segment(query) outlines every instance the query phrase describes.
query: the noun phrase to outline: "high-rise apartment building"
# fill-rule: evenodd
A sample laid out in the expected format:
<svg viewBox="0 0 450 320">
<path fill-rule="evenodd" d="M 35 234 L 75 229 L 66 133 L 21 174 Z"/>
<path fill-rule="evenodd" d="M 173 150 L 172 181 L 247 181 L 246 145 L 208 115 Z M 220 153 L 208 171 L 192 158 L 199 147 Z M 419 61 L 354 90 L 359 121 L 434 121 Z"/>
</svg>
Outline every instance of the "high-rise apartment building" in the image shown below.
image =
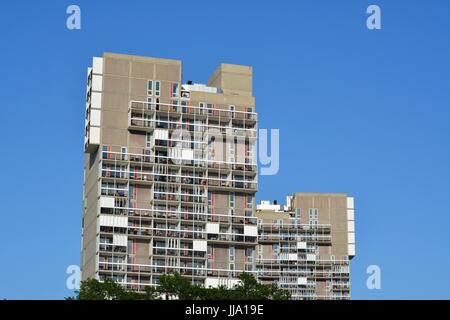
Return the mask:
<svg viewBox="0 0 450 320">
<path fill-rule="evenodd" d="M 260 281 L 265 282 L 275 282 L 281 287 L 290 291 L 293 299 L 350 299 L 350 260 L 355 254 L 354 199 L 344 194 L 304 193 L 296 193 L 287 198 L 287 203 L 283 206 L 264 201 L 257 207 L 256 216 L 259 222 L 259 243 L 257 249 L 257 274 Z"/>
<path fill-rule="evenodd" d="M 208 286 L 233 286 L 242 272 L 253 273 L 261 282 L 274 282 L 290 291 L 295 299 L 349 298 L 349 259 L 355 255 L 353 199 L 343 194 L 319 194 L 297 193 L 288 198 L 287 206 L 271 205 L 266 202 L 255 208 L 258 169 L 256 159 L 257 117 L 252 89 L 252 67 L 222 64 L 213 72 L 206 85 L 182 80 L 181 61 L 106 53 L 101 57 L 93 58 L 92 68 L 88 68 L 86 105 L 81 268 L 83 281 L 90 278 L 115 280 L 129 289 L 141 291 L 147 286 L 156 286 L 161 275 L 176 272 L 191 279 L 192 283 Z"/>
<path fill-rule="evenodd" d="M 141 290 L 147 285 L 156 285 L 160 275 L 176 271 L 191 279 L 193 283 L 210 286 L 235 284 L 241 271 L 255 272 L 255 247 L 257 243 L 257 219 L 253 217 L 255 193 L 257 189 L 257 169 L 255 155 L 257 120 L 252 92 L 252 67 L 221 64 L 209 79 L 208 84 L 182 83 L 181 61 L 105 53 L 102 57 L 94 58 L 92 68 L 88 69 L 86 109 L 84 189 L 81 278 L 113 279 L 134 290 Z"/>
</svg>

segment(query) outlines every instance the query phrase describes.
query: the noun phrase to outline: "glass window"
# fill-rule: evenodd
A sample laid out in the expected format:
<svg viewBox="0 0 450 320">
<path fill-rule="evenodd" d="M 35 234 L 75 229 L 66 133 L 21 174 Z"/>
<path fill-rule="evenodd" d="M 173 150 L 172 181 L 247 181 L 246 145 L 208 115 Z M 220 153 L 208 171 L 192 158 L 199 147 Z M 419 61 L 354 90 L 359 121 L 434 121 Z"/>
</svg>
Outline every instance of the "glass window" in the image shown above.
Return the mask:
<svg viewBox="0 0 450 320">
<path fill-rule="evenodd" d="M 178 97 L 179 95 L 179 84 L 177 83 L 172 83 L 172 96 L 174 97 Z"/>
<path fill-rule="evenodd" d="M 235 205 L 235 196 L 234 192 L 230 192 L 229 197 L 229 205 L 232 209 Z"/>
<path fill-rule="evenodd" d="M 173 109 L 176 113 L 177 109 L 179 102 L 177 99 L 175 99 L 172 101 L 173 107 Z"/>
<path fill-rule="evenodd" d="M 208 192 L 208 205 L 211 206 L 212 204 L 212 199 L 213 197 L 212 192 Z"/>
<path fill-rule="evenodd" d="M 233 259 L 234 261 L 235 252 L 235 248 L 234 246 L 230 246 L 229 249 L 229 256 L 231 261 Z"/>
<path fill-rule="evenodd" d="M 160 81 L 156 81 L 155 84 L 155 96 L 160 96 Z"/>
<path fill-rule="evenodd" d="M 247 110 L 247 119 L 251 119 L 252 118 L 252 114 L 253 110 L 252 107 L 248 107 Z"/>
<path fill-rule="evenodd" d="M 102 155 L 103 159 L 107 159 L 108 157 L 108 148 L 107 146 L 103 146 L 102 149 L 103 153 L 102 151 Z"/>
<path fill-rule="evenodd" d="M 152 109 L 153 98 L 152 97 L 148 97 L 147 100 L 147 109 L 150 110 Z"/>
<path fill-rule="evenodd" d="M 252 195 L 248 194 L 250 195 L 247 195 L 247 208 L 252 208 L 253 206 L 253 199 Z"/>
<path fill-rule="evenodd" d="M 230 271 L 231 269 L 231 275 L 234 276 L 234 268 L 235 270 L 234 266 L 235 267 L 234 263 L 230 263 L 229 266 Z"/>
<path fill-rule="evenodd" d="M 153 82 L 152 80 L 148 80 L 148 95 L 151 96 L 153 95 Z"/>
<path fill-rule="evenodd" d="M 230 105 L 229 107 L 230 113 L 230 117 L 234 118 L 235 116 L 235 107 L 234 105 Z"/>
<path fill-rule="evenodd" d="M 148 132 L 146 135 L 146 147 L 149 148 L 151 147 L 152 139 L 152 134 Z"/>
</svg>

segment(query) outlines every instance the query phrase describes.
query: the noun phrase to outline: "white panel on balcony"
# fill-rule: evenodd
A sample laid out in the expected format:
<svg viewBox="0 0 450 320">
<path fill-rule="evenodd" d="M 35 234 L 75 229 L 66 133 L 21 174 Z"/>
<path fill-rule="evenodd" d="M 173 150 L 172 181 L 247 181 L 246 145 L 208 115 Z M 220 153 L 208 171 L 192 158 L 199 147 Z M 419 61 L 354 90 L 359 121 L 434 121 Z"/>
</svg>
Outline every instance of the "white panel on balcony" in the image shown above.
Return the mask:
<svg viewBox="0 0 450 320">
<path fill-rule="evenodd" d="M 353 232 L 348 232 L 348 243 L 353 244 L 355 243 L 355 233 Z"/>
<path fill-rule="evenodd" d="M 348 221 L 347 224 L 347 231 L 350 232 L 355 232 L 355 226 L 354 221 Z"/>
<path fill-rule="evenodd" d="M 119 246 L 127 246 L 127 239 L 128 241 L 127 235 L 123 234 L 113 234 L 113 244 Z"/>
<path fill-rule="evenodd" d="M 297 284 L 300 285 L 307 285 L 307 278 L 305 277 L 298 277 L 297 280 Z"/>
<path fill-rule="evenodd" d="M 100 109 L 101 109 L 102 95 L 100 92 L 92 92 L 91 97 L 91 108 Z"/>
<path fill-rule="evenodd" d="M 207 250 L 207 241 L 205 240 L 194 240 L 193 243 L 193 250 L 196 251 L 201 251 L 206 252 Z"/>
<path fill-rule="evenodd" d="M 236 285 L 240 283 L 240 280 L 236 279 L 224 278 L 219 278 L 207 277 L 205 280 L 205 287 L 207 288 L 209 287 L 216 288 L 220 286 L 224 286 L 231 289 L 232 288 Z"/>
<path fill-rule="evenodd" d="M 219 286 L 219 280 L 220 279 L 216 278 L 207 277 L 204 284 L 206 288 L 210 287 L 215 288 Z"/>
<path fill-rule="evenodd" d="M 355 244 L 348 244 L 348 255 L 351 256 L 355 256 Z"/>
<path fill-rule="evenodd" d="M 102 76 L 100 75 L 93 75 L 92 78 L 92 90 L 95 91 L 102 91 Z"/>
<path fill-rule="evenodd" d="M 297 249 L 306 249 L 307 247 L 307 243 L 304 241 L 298 241 L 297 244 Z"/>
<path fill-rule="evenodd" d="M 170 148 L 169 151 L 169 156 L 170 158 L 179 159 L 180 159 L 182 155 L 181 151 L 183 150 L 180 148 L 176 147 L 174 148 Z"/>
<path fill-rule="evenodd" d="M 255 236 L 255 238 L 258 234 L 257 226 L 252 226 L 244 225 L 244 235 L 247 236 Z"/>
<path fill-rule="evenodd" d="M 109 208 L 114 208 L 114 203 L 115 205 L 114 198 L 114 197 L 101 196 L 100 199 L 100 207 Z"/>
<path fill-rule="evenodd" d="M 218 234 L 219 232 L 219 223 L 207 223 L 206 226 L 206 232 L 209 233 L 213 233 Z"/>
<path fill-rule="evenodd" d="M 354 220 L 354 209 L 347 209 L 347 220 Z"/>
<path fill-rule="evenodd" d="M 159 129 L 159 128 L 154 130 L 154 135 L 155 139 L 163 140 L 167 140 L 168 138 L 168 130 L 166 129 Z"/>
<path fill-rule="evenodd" d="M 92 67 L 88 67 L 87 70 L 87 76 L 89 76 L 92 70 Z"/>
<path fill-rule="evenodd" d="M 182 159 L 185 160 L 192 160 L 194 158 L 193 151 L 192 149 L 182 149 Z"/>
<path fill-rule="evenodd" d="M 102 74 L 103 72 L 103 58 L 97 57 L 93 57 L 92 69 L 94 74 Z"/>
<path fill-rule="evenodd" d="M 314 254 L 307 254 L 306 256 L 306 260 L 309 261 L 316 261 L 316 255 Z"/>
<path fill-rule="evenodd" d="M 100 110 L 96 110 L 92 109 L 90 113 L 90 124 L 93 126 L 100 126 L 101 124 L 101 112 Z"/>
<path fill-rule="evenodd" d="M 288 261 L 297 261 L 298 259 L 298 255 L 295 253 L 289 253 L 288 256 Z"/>
<path fill-rule="evenodd" d="M 352 197 L 347 197 L 347 208 L 352 209 L 354 209 L 354 198 Z"/>
<path fill-rule="evenodd" d="M 90 134 L 89 138 L 90 142 L 90 144 L 100 144 L 100 128 L 98 127 L 93 127 L 91 126 L 89 130 Z"/>
<path fill-rule="evenodd" d="M 105 215 L 101 214 L 100 217 L 99 221 L 100 225 L 104 226 L 117 227 L 128 227 L 128 217 L 124 216 Z"/>
</svg>

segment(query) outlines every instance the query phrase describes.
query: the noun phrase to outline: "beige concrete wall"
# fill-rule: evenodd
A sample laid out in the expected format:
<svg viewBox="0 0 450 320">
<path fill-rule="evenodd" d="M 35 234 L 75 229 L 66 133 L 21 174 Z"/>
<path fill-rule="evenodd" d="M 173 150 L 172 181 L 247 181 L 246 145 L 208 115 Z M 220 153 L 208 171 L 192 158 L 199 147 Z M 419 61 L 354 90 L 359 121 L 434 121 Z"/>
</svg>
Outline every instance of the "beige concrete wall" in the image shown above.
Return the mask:
<svg viewBox="0 0 450 320">
<path fill-rule="evenodd" d="M 329 254 L 334 255 L 336 259 L 341 259 L 348 254 L 347 223 L 347 195 L 345 194 L 295 193 L 293 199 L 292 198 L 294 210 L 301 208 L 301 223 L 309 224 L 309 208 L 317 208 L 319 212 L 319 224 L 331 224 L 332 245 Z"/>
<path fill-rule="evenodd" d="M 223 89 L 224 93 L 247 95 L 251 96 L 252 92 L 252 67 L 248 66 L 244 66 L 228 64 L 221 64 L 213 73 L 210 77 L 208 81 L 209 86 L 217 87 Z"/>
</svg>

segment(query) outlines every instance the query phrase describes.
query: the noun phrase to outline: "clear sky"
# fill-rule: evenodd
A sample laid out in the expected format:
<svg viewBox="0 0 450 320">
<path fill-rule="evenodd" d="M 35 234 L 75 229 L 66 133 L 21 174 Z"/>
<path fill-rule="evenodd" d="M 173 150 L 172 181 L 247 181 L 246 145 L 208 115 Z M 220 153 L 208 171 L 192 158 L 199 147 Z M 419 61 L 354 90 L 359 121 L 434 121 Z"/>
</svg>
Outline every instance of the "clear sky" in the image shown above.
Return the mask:
<svg viewBox="0 0 450 320">
<path fill-rule="evenodd" d="M 0 18 L 1 49 L 0 54 L 0 107 L 2 147 L 0 162 L 2 168 L 0 242 L 0 298 L 26 298 L 59 299 L 72 293 L 65 288 L 67 266 L 79 263 L 82 193 L 85 77 L 93 56 L 100 56 L 105 51 L 183 60 L 183 79 L 203 83 L 220 62 L 251 65 L 254 69 L 254 89 L 261 128 L 280 128 L 280 171 L 276 176 L 261 176 L 257 198 L 283 201 L 286 194 L 296 191 L 345 192 L 355 197 L 357 254 L 351 265 L 352 298 L 450 298 L 450 2 L 446 0 L 418 1 L 347 0 L 273 1 L 75 1 L 20 1 L 3 3 Z M 380 5 L 382 12 L 382 30 L 366 29 L 366 9 L 370 3 Z M 81 30 L 67 30 L 66 9 L 71 3 L 81 6 Z M 381 267 L 381 290 L 368 290 L 366 268 L 375 264 Z"/>
</svg>

